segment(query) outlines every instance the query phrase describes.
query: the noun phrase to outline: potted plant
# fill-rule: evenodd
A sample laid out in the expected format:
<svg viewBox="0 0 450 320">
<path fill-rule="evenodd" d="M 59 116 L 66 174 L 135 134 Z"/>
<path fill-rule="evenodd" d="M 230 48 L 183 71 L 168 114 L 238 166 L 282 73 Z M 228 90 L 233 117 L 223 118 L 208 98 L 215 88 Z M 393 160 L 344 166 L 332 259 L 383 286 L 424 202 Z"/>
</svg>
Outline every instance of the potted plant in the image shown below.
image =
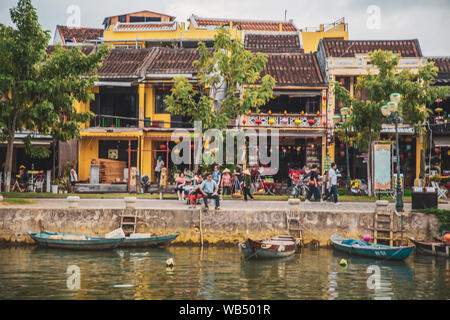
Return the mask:
<svg viewBox="0 0 450 320">
<path fill-rule="evenodd" d="M 58 192 L 58 185 L 57 180 L 52 180 L 51 183 L 51 192 L 55 194 L 59 193 Z"/>
</svg>

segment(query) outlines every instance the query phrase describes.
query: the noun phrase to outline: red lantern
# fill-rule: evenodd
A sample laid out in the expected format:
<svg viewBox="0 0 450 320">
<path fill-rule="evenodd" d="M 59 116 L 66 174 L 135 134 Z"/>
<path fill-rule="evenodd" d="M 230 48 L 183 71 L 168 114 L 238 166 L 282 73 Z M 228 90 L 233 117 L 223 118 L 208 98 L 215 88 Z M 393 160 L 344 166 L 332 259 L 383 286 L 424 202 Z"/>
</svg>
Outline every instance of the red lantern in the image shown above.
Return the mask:
<svg viewBox="0 0 450 320">
<path fill-rule="evenodd" d="M 314 119 L 309 119 L 308 122 L 310 125 L 314 125 L 315 121 Z"/>
<path fill-rule="evenodd" d="M 162 144 L 160 145 L 160 149 L 165 149 L 166 147 L 166 145 Z"/>
<path fill-rule="evenodd" d="M 195 147 L 193 143 L 191 146 L 191 149 L 195 149 L 193 148 Z"/>
<path fill-rule="evenodd" d="M 435 148 L 435 153 L 439 153 L 438 154 L 441 152 L 440 148 Z"/>
<path fill-rule="evenodd" d="M 242 121 L 243 125 L 247 124 L 246 123 L 246 120 L 244 118 Z"/>
<path fill-rule="evenodd" d="M 325 101 L 327 99 L 326 96 L 323 96 L 322 100 L 323 99 Z"/>
<path fill-rule="evenodd" d="M 410 158 L 412 157 L 412 153 L 410 152 L 409 151 L 407 155 L 409 159 Z"/>
<path fill-rule="evenodd" d="M 255 123 L 259 125 L 262 123 L 262 120 L 258 118 L 258 119 L 255 120 Z"/>
<path fill-rule="evenodd" d="M 323 121 L 323 126 L 326 126 L 326 121 Z"/>
<path fill-rule="evenodd" d="M 345 156 L 345 152 L 343 151 L 341 151 L 340 154 L 341 157 L 344 157 Z"/>
<path fill-rule="evenodd" d="M 400 157 L 401 160 L 405 159 L 404 158 L 404 154 L 401 154 Z"/>
<path fill-rule="evenodd" d="M 317 139 L 317 137 L 314 137 L 313 140 L 316 141 Z"/>
<path fill-rule="evenodd" d="M 344 144 L 341 143 L 340 146 L 341 150 L 342 149 L 344 148 Z"/>
</svg>

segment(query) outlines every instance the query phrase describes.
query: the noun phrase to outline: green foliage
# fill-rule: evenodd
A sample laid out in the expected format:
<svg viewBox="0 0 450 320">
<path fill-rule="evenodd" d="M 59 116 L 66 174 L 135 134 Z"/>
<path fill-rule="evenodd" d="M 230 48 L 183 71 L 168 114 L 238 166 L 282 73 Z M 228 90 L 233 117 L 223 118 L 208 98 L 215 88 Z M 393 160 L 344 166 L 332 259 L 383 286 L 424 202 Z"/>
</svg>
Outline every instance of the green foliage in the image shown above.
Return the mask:
<svg viewBox="0 0 450 320">
<path fill-rule="evenodd" d="M 399 72 L 398 67 L 401 55 L 395 55 L 389 51 L 378 50 L 369 53 L 371 64 L 377 68 L 379 72 L 375 74 L 362 75 L 358 77 L 355 92 L 360 94 L 355 97 L 351 97 L 348 91 L 337 82 L 334 83 L 334 90 L 337 101 L 341 102 L 346 106 L 351 107 L 351 118 L 345 126 L 358 134 L 357 144 L 367 151 L 368 142 L 379 138 L 383 117 L 381 113 L 381 107 L 390 101 L 390 93 L 400 93 L 402 97 L 399 107 L 399 114 L 404 122 L 414 126 L 417 131 L 421 130 L 423 124 L 427 119 L 431 111 L 425 107 L 433 104 L 436 99 L 445 97 L 449 92 L 449 87 L 433 87 L 434 81 L 438 71 L 433 62 L 429 62 L 416 73 L 406 69 Z M 364 98 L 362 93 L 366 94 Z"/>
<path fill-rule="evenodd" d="M 425 209 L 424 208 L 423 213 L 428 214 L 433 214 L 436 216 L 440 223 L 439 230 L 441 232 L 446 231 L 450 231 L 450 210 L 434 209 L 429 208 L 431 209 Z"/>
<path fill-rule="evenodd" d="M 25 130 L 46 135 L 52 135 L 55 140 L 62 141 L 73 139 L 79 136 L 80 124 L 86 122 L 94 115 L 90 112 L 78 113 L 74 106 L 74 101 L 89 102 L 94 96 L 90 91 L 96 80 L 95 74 L 102 60 L 108 54 L 108 48 L 104 45 L 87 57 L 78 46 L 69 50 L 57 45 L 51 54 L 47 54 L 50 31 L 42 31 L 35 8 L 31 5 L 31 0 L 19 0 L 17 7 L 10 10 L 11 19 L 16 28 L 10 27 L 0 24 L 0 55 L 1 59 L 0 68 L 0 141 L 7 141 L 6 173 L 10 176 L 14 135 L 16 131 Z M 31 134 L 25 141 L 26 152 L 29 156 L 41 158 L 49 155 L 49 151 L 43 148 L 32 146 L 30 142 Z"/>
<path fill-rule="evenodd" d="M 194 87 L 186 78 L 180 77 L 174 79 L 174 86 L 171 91 L 171 95 L 165 98 L 168 113 L 186 116 L 195 121 L 202 121 L 204 131 L 212 128 L 225 129 L 231 120 L 253 108 L 258 111 L 260 106 L 266 104 L 272 97 L 275 80 L 268 74 L 261 79 L 260 75 L 267 62 L 267 56 L 259 53 L 255 55 L 244 48 L 243 44 L 238 39 L 232 39 L 228 30 L 220 27 L 215 37 L 214 50 L 209 50 L 203 42 L 198 45 L 199 59 L 192 64 L 198 69 L 199 87 Z M 225 87 L 225 96 L 218 102 L 217 89 Z M 254 85 L 259 82 L 259 85 Z"/>
</svg>

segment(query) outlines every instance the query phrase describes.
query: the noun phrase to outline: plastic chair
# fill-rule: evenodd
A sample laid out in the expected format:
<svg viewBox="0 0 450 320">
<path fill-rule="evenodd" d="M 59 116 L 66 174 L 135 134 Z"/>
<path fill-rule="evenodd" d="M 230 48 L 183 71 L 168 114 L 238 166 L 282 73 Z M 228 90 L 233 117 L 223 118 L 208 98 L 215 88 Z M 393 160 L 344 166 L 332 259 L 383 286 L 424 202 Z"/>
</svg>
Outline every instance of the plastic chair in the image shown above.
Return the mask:
<svg viewBox="0 0 450 320">
<path fill-rule="evenodd" d="M 431 183 L 432 187 L 436 188 L 436 189 L 438 193 L 438 198 L 441 199 L 447 199 L 447 194 L 448 190 L 445 189 L 440 187 L 438 183 L 436 181 L 432 181 Z"/>
</svg>

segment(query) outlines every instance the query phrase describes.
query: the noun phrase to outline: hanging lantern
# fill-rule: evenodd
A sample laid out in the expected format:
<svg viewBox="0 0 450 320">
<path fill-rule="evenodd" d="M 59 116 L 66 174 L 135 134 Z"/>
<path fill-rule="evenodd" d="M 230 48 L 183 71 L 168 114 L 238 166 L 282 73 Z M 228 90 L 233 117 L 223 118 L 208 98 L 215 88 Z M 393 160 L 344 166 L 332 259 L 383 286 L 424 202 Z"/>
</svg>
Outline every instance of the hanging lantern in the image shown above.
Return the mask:
<svg viewBox="0 0 450 320">
<path fill-rule="evenodd" d="M 175 144 L 179 144 L 181 141 L 180 140 L 176 140 L 175 142 L 174 140 Z"/>
<path fill-rule="evenodd" d="M 251 110 L 248 110 L 248 114 L 250 115 L 252 113 Z"/>
<path fill-rule="evenodd" d="M 326 121 L 323 121 L 322 125 L 323 123 L 323 126 L 326 126 Z"/>
<path fill-rule="evenodd" d="M 297 119 L 294 121 L 297 126 L 299 126 L 301 124 L 301 120 L 299 119 Z"/>
<path fill-rule="evenodd" d="M 271 118 L 268 120 L 269 125 L 270 124 L 271 125 L 275 124 L 275 119 Z M 259 118 L 258 120 L 260 120 Z"/>
<path fill-rule="evenodd" d="M 272 114 L 271 110 L 269 110 L 268 113 L 270 116 Z"/>
<path fill-rule="evenodd" d="M 412 157 L 412 153 L 410 152 L 408 152 L 407 157 L 410 158 Z"/>
<path fill-rule="evenodd" d="M 285 109 L 284 111 L 284 115 L 287 115 L 287 111 Z"/>
<path fill-rule="evenodd" d="M 262 123 L 262 120 L 259 118 L 255 120 L 255 123 L 259 125 Z"/>
<path fill-rule="evenodd" d="M 165 149 L 166 147 L 166 145 L 165 144 L 161 144 L 160 147 L 160 149 Z"/>
<path fill-rule="evenodd" d="M 409 143 L 407 146 L 406 144 L 406 149 L 407 151 L 411 150 L 411 146 Z"/>
<path fill-rule="evenodd" d="M 317 137 L 314 137 L 313 140 L 316 141 L 317 141 Z"/>
<path fill-rule="evenodd" d="M 193 143 L 191 146 L 191 149 L 194 149 L 195 147 L 195 145 Z"/>
<path fill-rule="evenodd" d="M 439 107 L 434 110 L 436 113 L 441 113 L 443 110 L 443 108 Z"/>
<path fill-rule="evenodd" d="M 308 120 L 308 123 L 312 126 L 313 124 L 314 126 L 315 120 L 311 118 L 311 119 Z"/>
<path fill-rule="evenodd" d="M 404 154 L 401 154 L 400 157 L 401 160 L 405 159 L 404 158 Z"/>
<path fill-rule="evenodd" d="M 342 142 L 340 145 L 341 150 L 342 149 L 344 148 L 344 144 Z"/>
<path fill-rule="evenodd" d="M 439 154 L 441 152 L 440 148 L 435 148 L 435 153 Z"/>
<path fill-rule="evenodd" d="M 304 115 L 304 110 L 303 111 L 302 109 L 301 114 Z"/>
<path fill-rule="evenodd" d="M 283 118 L 282 120 L 282 124 L 288 124 L 288 119 L 287 118 Z"/>
<path fill-rule="evenodd" d="M 246 123 L 246 120 L 244 118 L 242 121 L 243 125 L 247 124 Z"/>
<path fill-rule="evenodd" d="M 345 156 L 345 152 L 343 151 L 341 151 L 340 154 L 341 157 L 344 157 Z"/>
<path fill-rule="evenodd" d="M 291 146 L 288 146 L 289 151 L 291 148 Z"/>
<path fill-rule="evenodd" d="M 327 97 L 326 99 L 326 95 L 325 95 L 322 97 L 323 101 L 326 101 Z"/>
</svg>

